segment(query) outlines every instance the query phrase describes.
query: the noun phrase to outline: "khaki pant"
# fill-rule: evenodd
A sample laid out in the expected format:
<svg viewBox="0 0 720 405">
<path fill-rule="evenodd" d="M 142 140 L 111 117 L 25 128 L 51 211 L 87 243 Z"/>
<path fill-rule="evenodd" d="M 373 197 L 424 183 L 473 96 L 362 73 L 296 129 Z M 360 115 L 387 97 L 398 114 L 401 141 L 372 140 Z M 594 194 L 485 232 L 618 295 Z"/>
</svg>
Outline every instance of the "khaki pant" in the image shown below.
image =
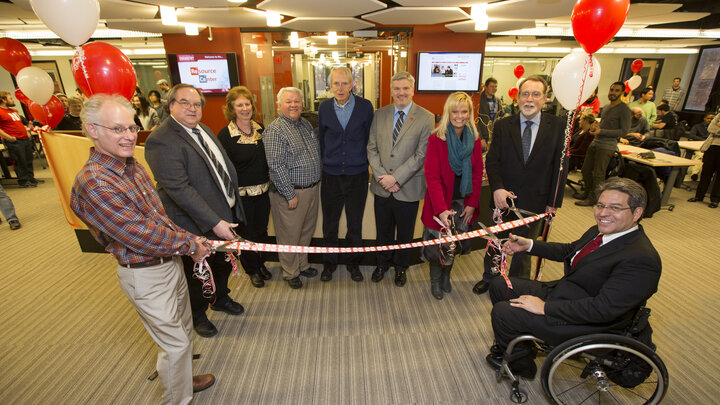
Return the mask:
<svg viewBox="0 0 720 405">
<path fill-rule="evenodd" d="M 296 189 L 295 194 L 298 199 L 298 206 L 291 211 L 288 207 L 288 201 L 277 191 L 270 191 L 270 200 L 277 243 L 283 245 L 309 246 L 316 227 L 319 201 L 319 185 L 304 189 Z M 307 254 L 291 253 L 278 253 L 279 260 L 283 270 L 283 278 L 287 280 L 298 277 L 300 272 L 309 268 L 308 258 Z"/>
<path fill-rule="evenodd" d="M 118 265 L 118 279 L 122 290 L 136 310 L 147 331 L 159 347 L 156 367 L 163 389 L 163 404 L 171 405 L 191 403 L 193 394 L 192 353 L 193 349 L 193 326 L 187 286 L 180 259 L 176 257 L 170 261 L 159 265 L 142 268 L 131 269 Z"/>
</svg>

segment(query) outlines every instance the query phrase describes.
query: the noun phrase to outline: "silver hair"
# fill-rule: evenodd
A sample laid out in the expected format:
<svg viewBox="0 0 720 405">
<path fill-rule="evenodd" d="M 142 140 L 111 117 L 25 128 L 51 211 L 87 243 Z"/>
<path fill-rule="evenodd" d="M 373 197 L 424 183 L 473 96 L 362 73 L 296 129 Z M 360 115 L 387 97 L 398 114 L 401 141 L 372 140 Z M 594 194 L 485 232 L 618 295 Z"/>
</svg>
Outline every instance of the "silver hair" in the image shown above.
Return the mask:
<svg viewBox="0 0 720 405">
<path fill-rule="evenodd" d="M 106 94 L 96 94 L 85 101 L 83 108 L 80 114 L 80 116 L 82 123 L 82 128 L 83 134 L 90 139 L 90 137 L 84 124 L 92 124 L 101 120 L 100 111 L 106 103 L 115 103 L 125 108 L 130 114 L 134 116 L 135 112 L 134 108 L 126 98 L 117 94 L 110 95 Z"/>
<path fill-rule="evenodd" d="M 408 80 L 410 83 L 412 88 L 416 87 L 415 86 L 415 79 L 410 73 L 406 72 L 397 72 L 391 79 L 391 90 L 393 82 L 400 80 Z"/>
<path fill-rule="evenodd" d="M 285 87 L 280 89 L 277 95 L 276 102 L 279 105 L 285 92 L 292 92 L 297 94 L 300 98 L 302 101 L 303 96 L 302 91 L 299 89 L 295 87 Z"/>
</svg>

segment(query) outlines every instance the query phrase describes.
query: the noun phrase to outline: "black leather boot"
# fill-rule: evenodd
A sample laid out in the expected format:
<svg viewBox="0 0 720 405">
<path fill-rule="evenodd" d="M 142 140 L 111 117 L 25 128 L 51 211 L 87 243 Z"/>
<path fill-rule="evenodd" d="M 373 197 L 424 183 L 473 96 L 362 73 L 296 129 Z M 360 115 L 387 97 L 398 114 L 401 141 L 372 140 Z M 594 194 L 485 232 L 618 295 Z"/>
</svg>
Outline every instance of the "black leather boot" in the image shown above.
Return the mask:
<svg viewBox="0 0 720 405">
<path fill-rule="evenodd" d="M 442 300 L 444 296 L 441 286 L 442 281 L 443 271 L 442 267 L 438 264 L 430 263 L 429 265 L 430 269 L 431 291 L 431 295 L 438 300 Z"/>
<path fill-rule="evenodd" d="M 452 265 L 448 266 L 446 266 L 442 268 L 441 284 L 441 288 L 445 293 L 449 293 L 453 290 L 452 289 L 450 282 L 450 275 L 452 267 Z"/>
</svg>

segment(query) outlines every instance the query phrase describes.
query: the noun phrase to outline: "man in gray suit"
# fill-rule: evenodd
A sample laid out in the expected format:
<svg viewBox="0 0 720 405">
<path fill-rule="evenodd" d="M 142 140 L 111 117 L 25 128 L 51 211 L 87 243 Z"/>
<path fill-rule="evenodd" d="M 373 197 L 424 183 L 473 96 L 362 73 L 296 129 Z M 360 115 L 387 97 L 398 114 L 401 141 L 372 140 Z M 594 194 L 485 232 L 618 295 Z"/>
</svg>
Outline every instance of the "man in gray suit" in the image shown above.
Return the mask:
<svg viewBox="0 0 720 405">
<path fill-rule="evenodd" d="M 372 171 L 370 189 L 374 194 L 374 207 L 378 246 L 412 241 L 419 204 L 425 193 L 425 182 L 423 166 L 429 135 L 434 126 L 433 114 L 412 102 L 414 92 L 415 78 L 407 72 L 398 72 L 391 80 L 391 88 L 394 104 L 386 106 L 376 111 L 370 130 L 370 135 L 367 148 L 368 158 Z M 409 266 L 409 250 L 396 250 L 377 253 L 377 266 L 372 275 L 372 281 L 380 282 L 391 264 L 395 267 L 395 284 L 400 287 L 406 283 L 406 271 Z"/>
<path fill-rule="evenodd" d="M 157 189 L 166 212 L 173 222 L 190 233 L 216 240 L 232 240 L 235 236 L 233 229 L 240 223 L 246 223 L 239 197 L 237 177 L 231 161 L 210 128 L 200 123 L 205 100 L 199 90 L 188 84 L 178 84 L 171 89 L 168 95 L 168 103 L 171 119 L 167 120 L 148 137 L 145 146 L 145 156 L 157 183 Z M 212 309 L 238 315 L 244 312 L 244 308 L 228 296 L 227 282 L 232 269 L 223 254 L 214 254 L 207 259 L 212 270 L 216 291 L 210 298 L 204 295 L 202 282 L 193 276 L 193 261 L 189 256 L 183 256 L 184 271 L 188 283 L 194 328 L 199 335 L 205 337 L 214 336 L 218 331 L 205 314 L 210 301 Z"/>
</svg>

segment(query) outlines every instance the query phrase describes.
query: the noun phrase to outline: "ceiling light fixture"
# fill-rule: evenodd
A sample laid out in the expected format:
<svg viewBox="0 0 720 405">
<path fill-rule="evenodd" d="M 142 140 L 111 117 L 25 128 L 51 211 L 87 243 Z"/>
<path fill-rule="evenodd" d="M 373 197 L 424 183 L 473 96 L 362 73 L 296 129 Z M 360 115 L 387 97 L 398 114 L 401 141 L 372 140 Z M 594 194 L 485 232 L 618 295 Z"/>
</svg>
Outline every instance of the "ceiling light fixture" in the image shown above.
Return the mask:
<svg viewBox="0 0 720 405">
<path fill-rule="evenodd" d="M 471 17 L 475 22 L 475 31 L 487 31 L 489 23 L 489 18 L 487 14 L 487 4 L 483 4 L 473 5 L 471 9 Z"/>
<path fill-rule="evenodd" d="M 269 27 L 277 27 L 281 25 L 281 21 L 282 17 L 281 17 L 280 13 L 275 12 L 271 11 L 267 11 L 266 14 L 266 22 Z"/>
<path fill-rule="evenodd" d="M 174 7 L 166 6 L 160 6 L 161 21 L 163 25 L 178 25 L 177 15 Z"/>
<path fill-rule="evenodd" d="M 185 34 L 189 36 L 195 36 L 199 35 L 198 25 L 194 24 L 185 24 Z"/>
<path fill-rule="evenodd" d="M 328 44 L 331 45 L 337 45 L 337 33 L 334 31 L 329 31 L 328 34 Z"/>
<path fill-rule="evenodd" d="M 298 33 L 294 31 L 292 33 L 291 31 L 289 38 L 290 46 L 293 48 L 298 48 L 299 46 L 299 40 Z"/>
</svg>

